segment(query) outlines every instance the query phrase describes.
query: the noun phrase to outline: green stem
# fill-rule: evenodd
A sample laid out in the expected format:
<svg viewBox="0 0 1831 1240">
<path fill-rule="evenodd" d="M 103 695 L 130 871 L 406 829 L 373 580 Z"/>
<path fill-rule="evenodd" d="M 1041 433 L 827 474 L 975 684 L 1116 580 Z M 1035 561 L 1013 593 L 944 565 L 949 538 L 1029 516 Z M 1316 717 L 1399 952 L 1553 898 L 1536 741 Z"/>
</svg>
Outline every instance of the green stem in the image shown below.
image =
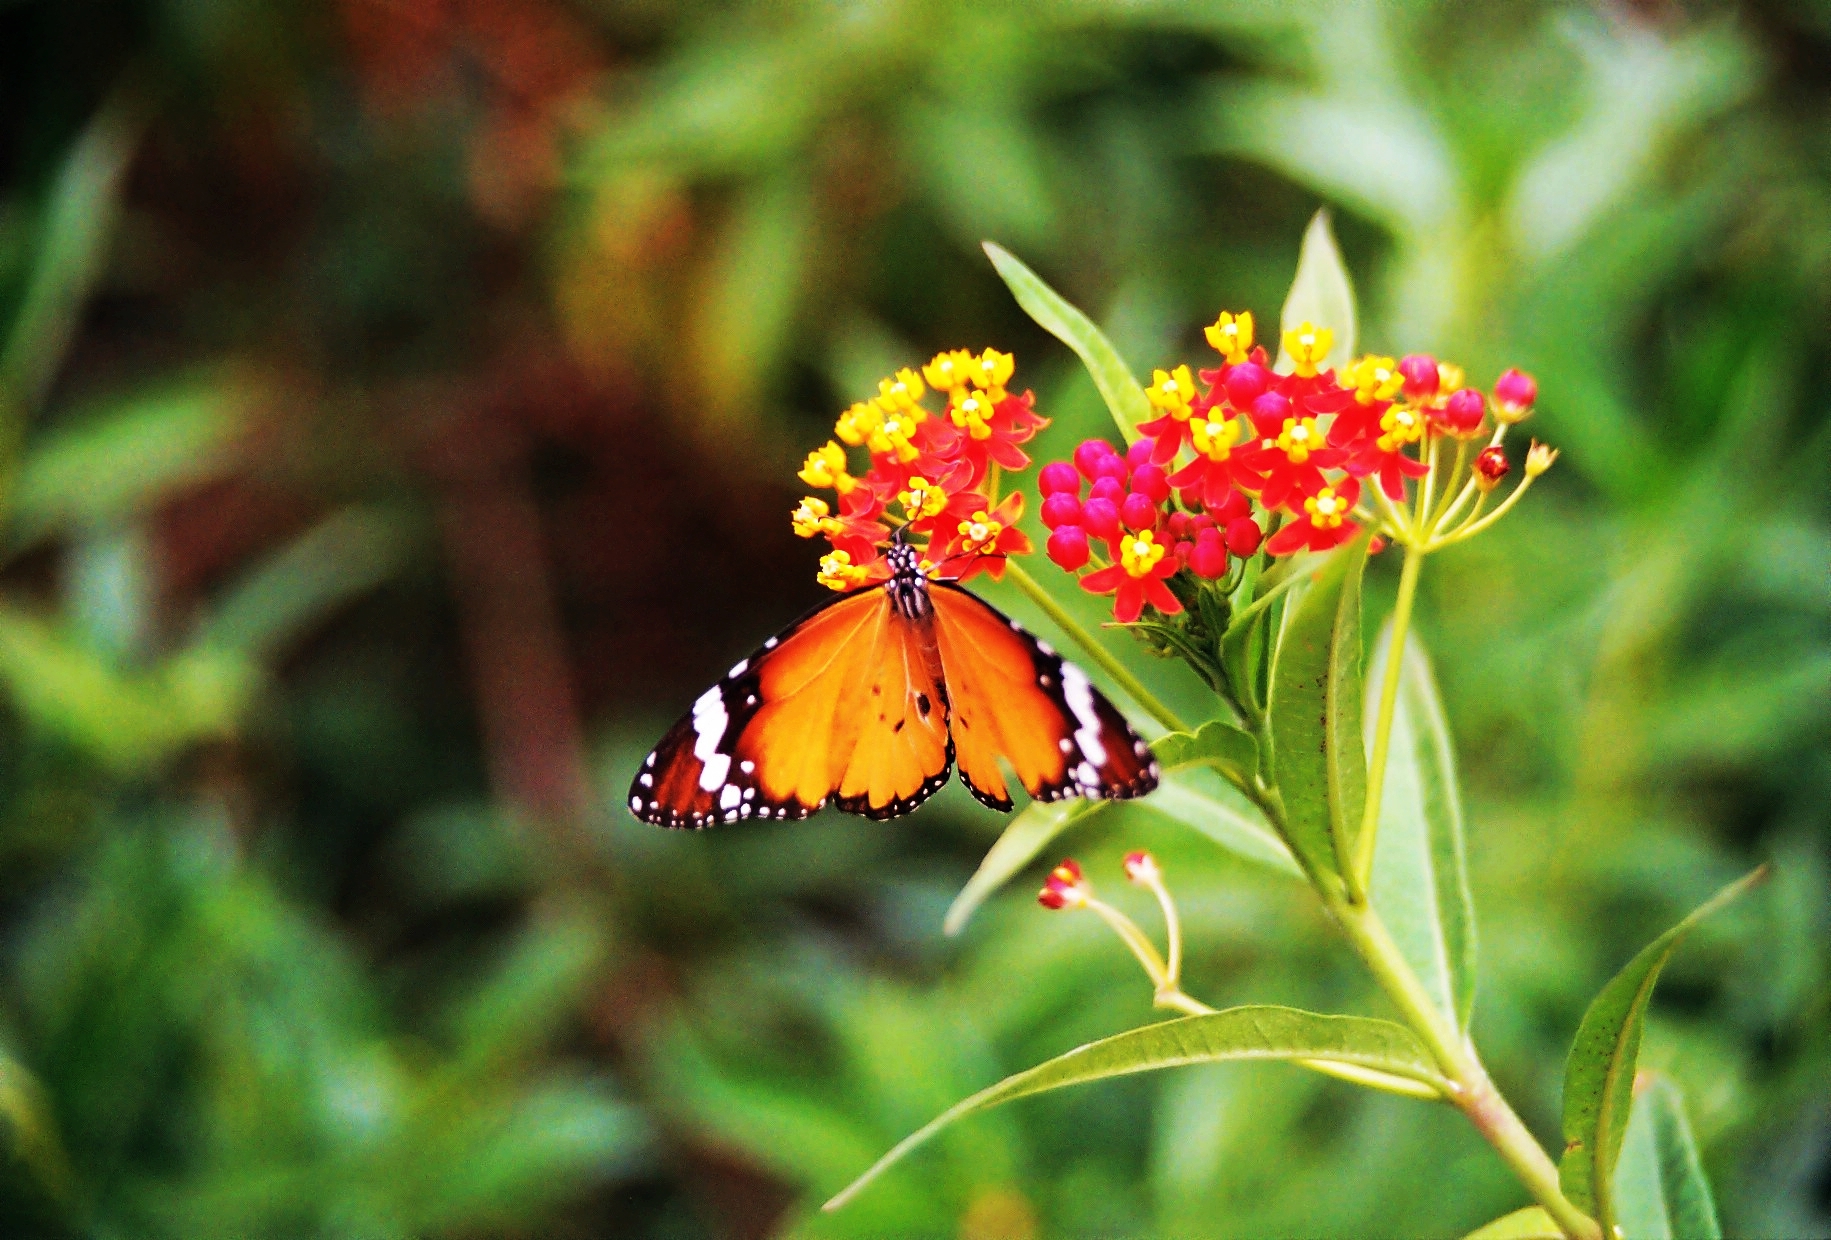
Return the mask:
<svg viewBox="0 0 1831 1240">
<path fill-rule="evenodd" d="M 1491 1082 L 1476 1053 L 1458 1028 L 1436 1007 L 1372 907 L 1330 901 L 1332 912 L 1386 994 L 1397 1005 L 1409 1026 L 1421 1037 L 1442 1071 L 1457 1087 L 1450 1100 L 1468 1117 L 1567 1236 L 1580 1240 L 1600 1240 L 1600 1226 L 1563 1197 L 1555 1164 Z"/>
<path fill-rule="evenodd" d="M 1310 561 L 1321 558 L 1309 552 L 1295 558 L 1305 561 L 1301 569 L 1294 569 L 1286 573 L 1250 604 L 1231 617 L 1228 626 L 1230 630 L 1247 621 L 1264 609 L 1299 581 L 1305 579 Z"/>
<path fill-rule="evenodd" d="M 1400 684 L 1403 653 L 1425 550 L 1415 541 L 1407 546 L 1392 623 L 1392 634 L 1385 667 L 1375 724 L 1373 748 L 1367 772 L 1365 808 L 1359 832 L 1354 843 L 1353 871 L 1358 889 L 1364 891 L 1370 884 L 1391 735 Z"/>
<path fill-rule="evenodd" d="M 1190 727 L 1139 682 L 1110 652 L 1089 633 L 1017 563 L 1007 560 L 1006 575 L 1034 602 L 1042 609 L 1057 626 L 1141 708 L 1167 729 L 1180 732 L 1190 732 Z"/>
</svg>

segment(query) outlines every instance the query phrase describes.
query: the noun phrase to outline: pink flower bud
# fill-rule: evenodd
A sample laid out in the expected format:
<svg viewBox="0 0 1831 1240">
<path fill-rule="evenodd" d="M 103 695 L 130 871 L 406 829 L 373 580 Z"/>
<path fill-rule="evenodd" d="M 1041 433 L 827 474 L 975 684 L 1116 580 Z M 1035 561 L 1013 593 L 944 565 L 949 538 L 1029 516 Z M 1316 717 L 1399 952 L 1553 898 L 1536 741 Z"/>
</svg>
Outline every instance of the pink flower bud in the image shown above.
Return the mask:
<svg viewBox="0 0 1831 1240">
<path fill-rule="evenodd" d="M 1080 443 L 1074 451 L 1073 458 L 1075 466 L 1085 477 L 1092 479 L 1097 476 L 1095 468 L 1099 461 L 1114 454 L 1114 448 L 1104 440 L 1092 439 Z"/>
<path fill-rule="evenodd" d="M 1090 549 L 1086 531 L 1077 525 L 1062 525 L 1051 534 L 1046 545 L 1046 553 L 1050 560 L 1066 571 L 1075 572 L 1087 564 L 1090 558 Z"/>
<path fill-rule="evenodd" d="M 1166 521 L 1165 526 L 1166 531 L 1173 540 L 1184 540 L 1191 536 L 1191 518 L 1189 514 L 1181 511 L 1171 512 Z"/>
<path fill-rule="evenodd" d="M 1478 486 L 1484 491 L 1491 489 L 1510 471 L 1510 464 L 1504 450 L 1497 444 L 1481 450 L 1473 464 Z"/>
<path fill-rule="evenodd" d="M 1242 516 L 1229 521 L 1226 530 L 1226 542 L 1228 550 L 1237 557 L 1242 558 L 1248 557 L 1258 550 L 1263 537 L 1263 533 L 1257 521 L 1248 516 Z"/>
<path fill-rule="evenodd" d="M 1249 409 L 1258 398 L 1266 391 L 1270 377 L 1264 368 L 1251 362 L 1245 362 L 1228 368 L 1224 383 L 1228 399 L 1238 409 Z"/>
<path fill-rule="evenodd" d="M 1129 477 L 1130 467 L 1126 459 L 1114 452 L 1098 460 L 1095 466 L 1094 479 L 1107 478 L 1114 478 L 1123 483 Z"/>
<path fill-rule="evenodd" d="M 1440 383 L 1437 359 L 1427 355 L 1415 354 L 1406 356 L 1399 361 L 1398 368 L 1404 379 L 1404 391 L 1406 395 L 1415 399 L 1432 396 L 1438 391 Z"/>
<path fill-rule="evenodd" d="M 1062 526 L 1079 524 L 1082 513 L 1082 504 L 1074 495 L 1064 492 L 1058 492 L 1046 496 L 1041 505 L 1040 516 L 1044 525 L 1052 530 Z"/>
<path fill-rule="evenodd" d="M 1212 515 L 1216 523 L 1223 526 L 1238 518 L 1251 515 L 1251 500 L 1239 490 L 1230 490 L 1225 498 Z"/>
<path fill-rule="evenodd" d="M 1131 482 L 1132 491 L 1148 496 L 1153 503 L 1160 503 L 1169 498 L 1171 489 L 1163 469 L 1148 462 L 1134 466 Z"/>
<path fill-rule="evenodd" d="M 1156 506 L 1148 496 L 1135 492 L 1124 496 L 1119 509 L 1121 518 L 1128 529 L 1138 530 L 1153 528 L 1156 524 L 1157 512 Z"/>
<path fill-rule="evenodd" d="M 1081 526 L 1089 535 L 1105 539 L 1117 538 L 1119 532 L 1120 514 L 1118 505 L 1111 500 L 1093 497 L 1083 504 Z"/>
<path fill-rule="evenodd" d="M 1142 851 L 1133 851 L 1126 855 L 1123 862 L 1125 873 L 1130 881 L 1140 884 L 1155 883 L 1161 881 L 1161 870 L 1150 853 Z"/>
<path fill-rule="evenodd" d="M 1133 469 L 1150 461 L 1155 447 L 1155 441 L 1146 437 L 1133 442 L 1126 450 L 1125 459 L 1128 465 Z"/>
<path fill-rule="evenodd" d="M 1078 496 L 1081 484 L 1081 479 L 1073 465 L 1067 462 L 1059 461 L 1042 466 L 1038 475 L 1038 490 L 1044 497 L 1060 493 Z"/>
<path fill-rule="evenodd" d="M 1275 437 L 1280 431 L 1286 418 L 1292 416 L 1293 405 L 1288 398 L 1278 392 L 1267 392 L 1252 402 L 1249 412 L 1254 427 L 1261 436 Z"/>
<path fill-rule="evenodd" d="M 1495 383 L 1494 394 L 1498 419 L 1510 423 L 1522 420 L 1527 416 L 1535 402 L 1537 391 L 1536 381 L 1530 375 L 1515 368 L 1510 368 L 1501 374 Z"/>
<path fill-rule="evenodd" d="M 1205 530 L 1197 537 L 1188 562 L 1189 567 L 1197 576 L 1211 580 L 1224 576 L 1227 571 L 1228 557 L 1226 545 L 1219 533 L 1213 530 Z"/>
<path fill-rule="evenodd" d="M 1120 502 L 1126 493 L 1125 483 L 1122 479 L 1111 477 L 1100 477 L 1095 480 L 1090 489 L 1089 498 L 1107 500 L 1116 504 Z"/>
<path fill-rule="evenodd" d="M 1453 393 L 1448 397 L 1438 419 L 1451 433 L 1460 436 L 1472 435 L 1478 431 L 1485 413 L 1485 399 L 1477 389 L 1464 388 Z"/>
</svg>

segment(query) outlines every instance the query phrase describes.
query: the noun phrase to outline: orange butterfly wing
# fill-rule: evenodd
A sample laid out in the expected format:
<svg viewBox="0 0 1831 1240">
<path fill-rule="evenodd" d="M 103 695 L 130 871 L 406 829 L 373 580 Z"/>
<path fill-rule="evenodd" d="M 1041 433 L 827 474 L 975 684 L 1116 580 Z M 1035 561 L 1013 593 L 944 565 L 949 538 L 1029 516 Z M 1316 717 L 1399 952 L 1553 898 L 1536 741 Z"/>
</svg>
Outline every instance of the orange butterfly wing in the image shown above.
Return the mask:
<svg viewBox="0 0 1831 1240">
<path fill-rule="evenodd" d="M 998 762 L 1002 755 L 1032 798 L 1049 801 L 1072 795 L 1118 799 L 1142 796 L 1158 786 L 1158 769 L 1148 747 L 1084 673 L 974 594 L 948 582 L 929 582 L 934 632 L 948 692 L 955 757 L 962 779 L 976 798 L 993 809 L 1008 810 L 1013 804 Z"/>
<path fill-rule="evenodd" d="M 881 819 L 907 813 L 945 783 L 952 759 L 944 692 L 931 642 L 922 627 L 898 614 L 882 586 L 843 595 L 792 625 L 709 689 L 646 759 L 631 788 L 630 807 L 635 816 L 664 827 L 699 827 L 744 819 L 804 818 L 833 798 L 845 810 Z"/>
</svg>

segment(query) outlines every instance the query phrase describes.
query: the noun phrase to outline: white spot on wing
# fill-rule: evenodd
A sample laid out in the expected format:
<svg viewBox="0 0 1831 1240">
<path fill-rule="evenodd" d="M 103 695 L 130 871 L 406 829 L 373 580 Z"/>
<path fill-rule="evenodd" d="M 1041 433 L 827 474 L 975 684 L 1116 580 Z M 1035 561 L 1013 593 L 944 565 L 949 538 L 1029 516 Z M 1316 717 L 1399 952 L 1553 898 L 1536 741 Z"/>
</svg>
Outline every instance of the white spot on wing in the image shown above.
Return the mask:
<svg viewBox="0 0 1831 1240">
<path fill-rule="evenodd" d="M 754 762 L 749 760 L 745 760 L 739 763 L 739 768 L 743 773 L 748 774 L 753 773 L 755 768 Z"/>
<path fill-rule="evenodd" d="M 1101 739 L 1101 722 L 1095 707 L 1094 691 L 1085 674 L 1073 664 L 1064 662 L 1061 669 L 1063 694 L 1078 724 L 1074 738 L 1084 756 L 1096 767 L 1106 765 L 1107 753 Z"/>
<path fill-rule="evenodd" d="M 748 659 L 741 659 L 731 668 L 727 675 L 727 679 L 732 679 L 742 675 L 748 668 Z"/>
<path fill-rule="evenodd" d="M 650 788 L 653 784 L 653 776 L 645 771 L 639 777 L 638 781 L 641 786 Z"/>
<path fill-rule="evenodd" d="M 702 791 L 714 791 L 726 782 L 730 764 L 729 755 L 718 752 L 729 722 L 719 686 L 712 686 L 695 702 L 692 712 L 692 721 L 696 736 L 693 754 L 704 765 L 697 784 Z"/>
<path fill-rule="evenodd" d="M 721 809 L 729 810 L 738 805 L 742 796 L 741 790 L 736 784 L 724 784 L 719 796 L 718 802 Z"/>
</svg>

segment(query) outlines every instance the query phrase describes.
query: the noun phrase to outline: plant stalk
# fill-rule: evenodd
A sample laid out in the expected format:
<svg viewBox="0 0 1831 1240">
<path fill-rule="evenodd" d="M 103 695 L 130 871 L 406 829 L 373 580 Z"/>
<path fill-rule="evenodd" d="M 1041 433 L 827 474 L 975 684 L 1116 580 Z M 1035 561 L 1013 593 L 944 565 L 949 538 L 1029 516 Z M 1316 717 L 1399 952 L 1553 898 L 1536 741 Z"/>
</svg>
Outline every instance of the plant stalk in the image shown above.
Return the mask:
<svg viewBox="0 0 1831 1240">
<path fill-rule="evenodd" d="M 1366 797 L 1362 822 L 1354 843 L 1353 872 L 1356 888 L 1364 892 L 1370 885 L 1392 729 L 1401 679 L 1402 660 L 1425 551 L 1420 541 L 1407 545 L 1393 618 L 1393 630 L 1382 683 L 1375 725 L 1373 748 L 1367 772 Z"/>
<path fill-rule="evenodd" d="M 1189 732 L 1190 727 L 1147 689 L 1020 566 L 1011 560 L 1006 562 L 1006 574 L 1080 649 L 1087 658 L 1102 669 L 1134 702 L 1167 730 Z"/>
</svg>

